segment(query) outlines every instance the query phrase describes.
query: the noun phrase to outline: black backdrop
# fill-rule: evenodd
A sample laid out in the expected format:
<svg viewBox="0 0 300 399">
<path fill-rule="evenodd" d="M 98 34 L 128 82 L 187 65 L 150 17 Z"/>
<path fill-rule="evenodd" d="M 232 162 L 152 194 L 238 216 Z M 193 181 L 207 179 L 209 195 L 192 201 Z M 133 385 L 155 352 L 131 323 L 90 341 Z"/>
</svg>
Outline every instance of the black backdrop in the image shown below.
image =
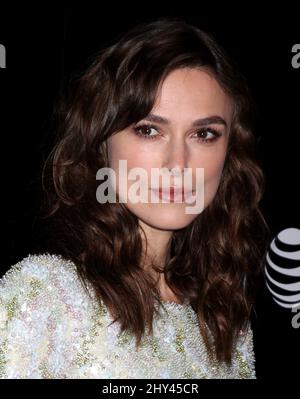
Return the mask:
<svg viewBox="0 0 300 399">
<path fill-rule="evenodd" d="M 35 248 L 38 231 L 36 214 L 39 204 L 41 191 L 39 177 L 40 169 L 49 147 L 47 136 L 52 110 L 60 88 L 72 72 L 87 65 L 89 57 L 103 46 L 108 44 L 119 34 L 139 22 L 166 15 L 179 16 L 213 34 L 216 38 L 238 62 L 249 83 L 256 100 L 259 112 L 257 133 L 260 137 L 258 152 L 263 164 L 267 180 L 267 188 L 262 204 L 263 210 L 274 236 L 281 230 L 288 227 L 300 227 L 299 195 L 299 149 L 300 121 L 299 117 L 300 69 L 291 67 L 292 46 L 300 42 L 300 29 L 295 10 L 291 7 L 262 9 L 258 6 L 244 4 L 231 9 L 214 4 L 211 8 L 200 5 L 170 6 L 163 8 L 152 3 L 146 3 L 142 8 L 127 6 L 96 7 L 90 4 L 74 7 L 57 5 L 0 7 L 0 43 L 6 47 L 6 69 L 0 69 L 1 183 L 1 227 L 2 233 L 1 274 Z M 257 317 L 253 322 L 255 341 L 257 376 L 262 379 L 296 376 L 299 368 L 299 346 L 300 328 L 293 328 L 291 322 L 293 315 L 290 310 L 279 307 L 273 300 L 266 287 L 262 284 L 257 307 Z"/>
</svg>

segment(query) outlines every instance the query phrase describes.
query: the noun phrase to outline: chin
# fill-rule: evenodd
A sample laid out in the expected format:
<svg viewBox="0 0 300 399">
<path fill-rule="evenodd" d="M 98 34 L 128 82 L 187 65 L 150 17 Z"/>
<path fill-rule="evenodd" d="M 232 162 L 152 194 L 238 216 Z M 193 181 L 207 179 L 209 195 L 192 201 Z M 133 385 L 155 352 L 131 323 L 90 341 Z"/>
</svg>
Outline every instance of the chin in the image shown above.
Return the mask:
<svg viewBox="0 0 300 399">
<path fill-rule="evenodd" d="M 179 209 L 164 209 L 162 208 L 154 210 L 150 210 L 147 212 L 134 212 L 137 217 L 146 224 L 154 228 L 162 230 L 176 230 L 184 228 L 188 226 L 197 216 L 197 214 L 193 214 L 191 215 L 185 214 L 185 210 L 184 207 Z"/>
</svg>

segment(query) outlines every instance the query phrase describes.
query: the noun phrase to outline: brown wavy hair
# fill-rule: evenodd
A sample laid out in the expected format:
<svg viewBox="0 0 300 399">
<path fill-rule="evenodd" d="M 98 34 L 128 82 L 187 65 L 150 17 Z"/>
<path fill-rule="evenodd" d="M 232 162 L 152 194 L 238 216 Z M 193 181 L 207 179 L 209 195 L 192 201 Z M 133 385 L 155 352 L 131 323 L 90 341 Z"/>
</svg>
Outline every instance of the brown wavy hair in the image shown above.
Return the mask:
<svg viewBox="0 0 300 399">
<path fill-rule="evenodd" d="M 96 179 L 97 169 L 108 166 L 106 143 L 107 138 L 139 121 L 151 112 L 161 83 L 170 72 L 178 68 L 199 68 L 210 72 L 234 103 L 234 113 L 222 178 L 214 199 L 187 227 L 173 232 L 168 259 L 162 269 L 151 263 L 157 271 L 165 274 L 166 283 L 181 301 L 188 300 L 198 317 L 200 330 L 210 353 L 214 353 L 219 361 L 231 362 L 234 344 L 240 330 L 247 328 L 255 302 L 257 277 L 262 273 L 263 260 L 270 232 L 259 206 L 265 187 L 265 182 L 262 167 L 256 157 L 256 138 L 253 132 L 253 111 L 255 106 L 245 79 L 234 62 L 212 36 L 179 18 L 165 17 L 155 21 L 145 22 L 130 29 L 105 48 L 96 53 L 87 68 L 71 78 L 59 98 L 55 111 L 54 145 L 44 165 L 42 176 L 44 195 L 41 218 L 47 220 L 48 252 L 58 253 L 75 263 L 79 276 L 85 284 L 90 282 L 100 300 L 108 307 L 115 320 L 120 322 L 122 331 L 129 330 L 136 336 L 136 346 L 140 344 L 147 325 L 151 334 L 156 301 L 160 301 L 156 282 L 143 268 L 143 243 L 137 217 L 121 203 L 109 203 L 101 204 L 96 201 L 96 189 L 100 183 Z"/>
</svg>

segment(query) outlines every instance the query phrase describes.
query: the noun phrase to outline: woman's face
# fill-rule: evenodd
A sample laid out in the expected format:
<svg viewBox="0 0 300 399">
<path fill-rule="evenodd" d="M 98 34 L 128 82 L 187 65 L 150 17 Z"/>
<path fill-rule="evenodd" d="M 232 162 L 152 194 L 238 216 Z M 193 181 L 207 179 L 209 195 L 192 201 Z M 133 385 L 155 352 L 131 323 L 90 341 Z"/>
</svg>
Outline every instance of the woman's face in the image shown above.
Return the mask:
<svg viewBox="0 0 300 399">
<path fill-rule="evenodd" d="M 151 190 L 162 186 L 162 179 L 157 186 L 151 179 L 151 168 L 167 168 L 184 172 L 184 168 L 190 168 L 192 179 L 193 189 L 201 189 L 196 180 L 196 168 L 204 168 L 204 187 L 202 211 L 213 199 L 217 190 L 221 177 L 225 159 L 232 115 L 232 103 L 215 79 L 205 71 L 197 69 L 183 68 L 171 72 L 163 82 L 156 101 L 150 114 L 161 118 L 148 117 L 110 137 L 107 142 L 109 167 L 115 170 L 116 178 L 116 189 L 119 194 L 119 160 L 127 160 L 127 174 L 133 168 L 143 168 L 147 176 L 148 192 L 148 202 L 141 202 L 135 203 L 129 199 L 123 204 L 144 223 L 155 228 L 165 230 L 174 230 L 184 228 L 197 217 L 197 213 L 187 213 L 186 208 L 190 203 L 157 199 L 151 202 Z M 128 190 L 135 182 L 127 179 Z M 175 177 L 171 177 L 170 184 L 176 186 Z"/>
</svg>

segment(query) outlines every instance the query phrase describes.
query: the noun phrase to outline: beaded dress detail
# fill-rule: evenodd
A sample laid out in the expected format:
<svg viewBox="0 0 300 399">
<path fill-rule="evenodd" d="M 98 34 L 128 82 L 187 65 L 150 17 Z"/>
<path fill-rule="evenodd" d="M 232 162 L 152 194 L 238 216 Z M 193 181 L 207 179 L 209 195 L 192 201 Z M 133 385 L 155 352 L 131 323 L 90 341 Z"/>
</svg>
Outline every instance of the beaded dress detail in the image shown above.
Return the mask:
<svg viewBox="0 0 300 399">
<path fill-rule="evenodd" d="M 74 263 L 58 255 L 45 253 L 37 255 L 29 255 L 11 267 L 0 281 L 0 378 L 49 378 L 56 379 L 67 378 L 74 379 L 81 378 L 128 379 L 132 378 L 161 379 L 177 378 L 183 379 L 222 378 L 256 378 L 255 374 L 252 330 L 241 333 L 234 350 L 232 362 L 230 365 L 217 361 L 209 356 L 199 330 L 197 315 L 189 304 L 162 301 L 162 305 L 157 305 L 160 314 L 154 314 L 153 327 L 153 335 L 145 335 L 139 348 L 135 350 L 135 337 L 126 331 L 121 333 L 118 322 L 112 323 L 113 319 L 104 304 L 97 301 L 92 289 L 86 290 L 79 277 Z"/>
</svg>

